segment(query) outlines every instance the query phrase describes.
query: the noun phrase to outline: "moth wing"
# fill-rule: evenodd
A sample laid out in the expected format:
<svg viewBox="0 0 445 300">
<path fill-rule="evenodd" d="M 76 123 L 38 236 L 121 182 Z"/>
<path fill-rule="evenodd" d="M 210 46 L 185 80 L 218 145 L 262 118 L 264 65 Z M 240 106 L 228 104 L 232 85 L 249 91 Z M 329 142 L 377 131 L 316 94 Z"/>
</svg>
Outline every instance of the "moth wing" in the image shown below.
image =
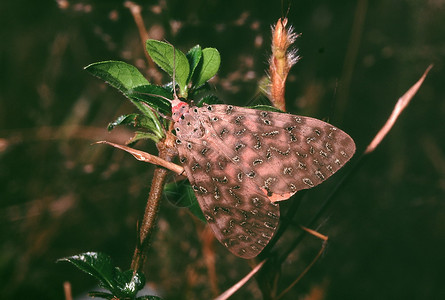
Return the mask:
<svg viewBox="0 0 445 300">
<path fill-rule="evenodd" d="M 263 192 L 269 200 L 273 202 L 287 199 L 299 190 L 310 188 L 319 184 L 328 178 L 342 167 L 353 155 L 355 151 L 355 143 L 349 135 L 332 125 L 314 118 L 299 116 L 283 113 L 263 111 L 227 105 L 213 105 L 200 108 L 200 114 L 210 121 L 210 125 L 214 134 L 219 138 L 226 154 Z"/>
<path fill-rule="evenodd" d="M 264 194 L 253 182 L 240 180 L 236 175 L 242 171 L 218 148 L 214 148 L 214 143 L 208 141 L 209 137 L 205 136 L 199 139 L 179 140 L 177 146 L 179 156 L 185 170 L 186 175 L 191 184 L 201 208 L 208 223 L 218 240 L 233 253 L 238 256 L 247 259 L 257 256 L 269 242 L 277 229 L 280 214 L 278 205 L 270 202 Z"/>
</svg>

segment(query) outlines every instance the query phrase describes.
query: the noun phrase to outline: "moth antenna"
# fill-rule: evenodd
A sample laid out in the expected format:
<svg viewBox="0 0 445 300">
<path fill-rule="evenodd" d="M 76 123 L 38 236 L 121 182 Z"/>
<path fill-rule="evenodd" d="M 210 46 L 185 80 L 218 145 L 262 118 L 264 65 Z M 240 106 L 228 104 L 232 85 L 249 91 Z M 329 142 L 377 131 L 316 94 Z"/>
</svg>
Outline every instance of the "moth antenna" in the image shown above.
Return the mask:
<svg viewBox="0 0 445 300">
<path fill-rule="evenodd" d="M 171 121 L 173 121 L 172 117 L 164 114 L 157 110 L 152 107 L 151 106 L 144 102 L 142 102 L 142 104 L 149 108 L 151 111 L 155 113 L 155 116 L 158 120 L 159 121 L 158 115 L 162 117 Z M 149 93 L 137 92 L 140 94 L 146 95 L 154 97 L 158 97 L 163 99 L 171 103 L 172 103 L 172 100 L 168 98 L 161 95 L 153 94 Z M 162 122 L 160 122 L 163 128 L 164 132 L 168 131 L 164 128 Z"/>
<path fill-rule="evenodd" d="M 157 113 L 154 113 L 155 118 L 157 119 L 162 128 L 164 134 L 167 135 L 167 131 L 168 131 L 165 127 L 163 122 L 161 122 L 158 116 L 158 115 L 168 120 L 173 121 L 172 117 L 170 116 L 165 115 L 162 113 L 158 111 L 157 111 L 153 108 L 147 104 L 144 103 L 145 105 L 149 107 L 149 109 Z"/>
<path fill-rule="evenodd" d="M 165 115 L 159 111 L 156 110 L 146 103 L 142 102 L 142 104 L 149 108 L 154 114 L 155 117 L 159 122 L 160 123 L 164 133 L 168 132 L 167 131 L 167 130 L 164 126 L 163 122 L 160 121 L 158 115 L 168 120 L 173 121 L 172 117 L 170 116 Z M 145 94 L 153 96 L 158 96 L 167 100 L 171 101 L 171 100 L 162 96 L 158 95 L 151 94 L 145 93 Z"/>
<path fill-rule="evenodd" d="M 166 43 L 170 45 L 173 49 L 173 59 L 172 82 L 173 96 L 173 100 L 169 99 L 164 98 L 166 97 L 159 96 L 162 98 L 167 100 L 171 103 L 175 100 L 179 100 L 179 99 L 176 92 L 176 78 L 175 80 L 176 72 L 176 54 L 174 45 L 173 45 L 166 40 L 164 40 Z"/>
<path fill-rule="evenodd" d="M 156 110 L 146 103 L 143 103 L 143 105 L 144 105 L 150 109 L 151 111 L 156 113 L 160 115 L 158 116 L 160 116 L 166 119 L 171 120 L 173 119 L 171 117 L 164 114 L 159 111 Z M 154 94 L 153 96 L 155 96 Z M 161 95 L 160 97 L 162 97 Z"/>
<path fill-rule="evenodd" d="M 170 103 L 171 103 L 174 101 L 164 96 L 155 94 L 141 92 L 137 92 L 137 93 L 150 96 L 154 97 L 158 97 L 163 99 L 169 102 Z"/>
</svg>

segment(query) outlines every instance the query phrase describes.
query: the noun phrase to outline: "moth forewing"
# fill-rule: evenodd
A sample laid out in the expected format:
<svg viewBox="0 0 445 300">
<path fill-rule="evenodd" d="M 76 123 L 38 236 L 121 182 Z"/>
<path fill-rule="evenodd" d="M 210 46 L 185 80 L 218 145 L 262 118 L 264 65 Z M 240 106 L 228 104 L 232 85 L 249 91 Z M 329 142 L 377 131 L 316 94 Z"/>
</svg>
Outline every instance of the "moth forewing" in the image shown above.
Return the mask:
<svg viewBox="0 0 445 300">
<path fill-rule="evenodd" d="M 205 105 L 201 107 L 187 107 L 177 119 L 175 123 L 178 151 L 187 176 L 194 190 L 201 208 L 209 224 L 220 242 L 236 255 L 245 258 L 250 258 L 259 254 L 267 244 L 277 229 L 279 216 L 279 208 L 274 202 L 287 199 L 299 190 L 310 188 L 319 184 L 332 175 L 350 159 L 355 151 L 355 145 L 351 137 L 334 126 L 316 119 L 288 114 L 250 109 L 227 105 Z"/>
<path fill-rule="evenodd" d="M 229 157 L 247 174 L 255 175 L 249 177 L 273 201 L 285 200 L 298 190 L 310 188 L 319 184 L 328 178 L 344 165 L 355 153 L 355 144 L 352 138 L 344 132 L 328 123 L 316 119 L 283 113 L 263 111 L 233 106 L 219 105 L 212 105 L 211 110 L 204 108 L 200 109 L 206 120 L 210 118 L 213 129 Z"/>
</svg>

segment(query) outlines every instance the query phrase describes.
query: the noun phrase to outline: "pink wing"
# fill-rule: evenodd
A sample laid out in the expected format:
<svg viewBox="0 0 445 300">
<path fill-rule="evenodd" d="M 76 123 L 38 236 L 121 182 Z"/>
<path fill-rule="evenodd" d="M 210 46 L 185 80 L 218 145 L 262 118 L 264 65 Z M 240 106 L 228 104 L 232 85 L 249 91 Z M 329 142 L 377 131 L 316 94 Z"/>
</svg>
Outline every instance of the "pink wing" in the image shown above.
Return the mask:
<svg viewBox="0 0 445 300">
<path fill-rule="evenodd" d="M 355 152 L 355 145 L 351 137 L 342 131 L 329 124 L 316 119 L 275 112 L 270 112 L 225 105 L 212 105 L 199 108 L 193 106 L 175 125 L 178 139 L 177 147 L 188 178 L 194 190 L 202 210 L 209 224 L 220 242 L 236 255 L 245 258 L 251 258 L 259 254 L 273 236 L 278 225 L 279 209 L 274 202 L 287 199 L 297 191 L 315 186 L 328 178 L 346 163 Z"/>
<path fill-rule="evenodd" d="M 181 161 L 202 210 L 217 239 L 233 253 L 238 256 L 248 259 L 257 256 L 269 242 L 277 228 L 279 219 L 279 207 L 270 201 L 254 182 L 239 176 L 242 172 L 237 165 L 233 163 L 219 145 L 222 140 L 205 133 L 201 125 L 187 113 L 184 119 L 177 122 L 174 126 L 179 129 L 177 133 L 177 147 Z"/>
<path fill-rule="evenodd" d="M 213 105 L 200 108 L 199 113 L 203 120 L 210 120 L 211 132 L 220 139 L 222 148 L 227 157 L 265 193 L 271 201 L 286 200 L 297 191 L 313 187 L 319 184 L 328 178 L 344 165 L 353 155 L 355 151 L 355 143 L 349 135 L 334 126 L 319 120 L 311 118 L 282 113 L 264 111 L 225 105 Z"/>
</svg>

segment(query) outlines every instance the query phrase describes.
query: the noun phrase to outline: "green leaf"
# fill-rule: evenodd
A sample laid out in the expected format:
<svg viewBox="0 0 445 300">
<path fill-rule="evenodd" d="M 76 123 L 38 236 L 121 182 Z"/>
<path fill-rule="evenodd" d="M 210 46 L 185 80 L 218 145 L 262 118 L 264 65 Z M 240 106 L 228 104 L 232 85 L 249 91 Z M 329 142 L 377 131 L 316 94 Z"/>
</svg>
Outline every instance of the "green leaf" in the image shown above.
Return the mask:
<svg viewBox="0 0 445 300">
<path fill-rule="evenodd" d="M 101 284 L 105 288 L 111 291 L 114 287 L 114 269 L 112 265 L 111 259 L 108 255 L 101 253 L 90 252 L 86 252 L 81 254 L 63 258 L 57 260 L 57 262 L 66 261 L 71 263 L 84 272 L 96 278 Z"/>
<path fill-rule="evenodd" d="M 157 136 L 162 137 L 160 138 L 164 137 L 164 131 L 160 120 L 157 114 L 150 107 L 150 106 L 143 102 L 138 100 L 139 99 L 133 99 L 129 97 L 131 101 L 146 117 L 150 122 L 151 126 L 149 126 L 149 129 L 154 132 Z"/>
<path fill-rule="evenodd" d="M 193 87 L 197 88 L 213 77 L 217 72 L 219 68 L 221 60 L 220 55 L 217 49 L 213 48 L 206 48 L 202 50 L 202 57 L 198 66 L 195 72 L 195 75 L 193 79 Z"/>
<path fill-rule="evenodd" d="M 188 208 L 192 214 L 193 214 L 204 222 L 206 222 L 205 218 L 195 196 L 194 192 L 187 180 L 169 183 L 164 186 L 164 190 L 163 194 L 165 198 L 177 207 Z"/>
<path fill-rule="evenodd" d="M 86 70 L 95 76 L 107 82 L 112 86 L 118 89 L 124 93 L 131 89 L 141 85 L 145 85 L 149 83 L 145 77 L 141 74 L 137 68 L 131 65 L 121 61 L 104 61 L 91 64 L 85 67 L 85 71 Z"/>
<path fill-rule="evenodd" d="M 88 252 L 77 255 L 60 259 L 57 261 L 66 261 L 72 263 L 81 270 L 93 276 L 99 281 L 99 285 L 111 292 L 113 297 L 120 298 L 125 298 L 134 299 L 138 291 L 142 289 L 145 283 L 145 278 L 143 274 L 138 272 L 134 273 L 133 269 L 122 272 L 119 268 L 112 266 L 111 258 L 107 255 L 102 253 Z M 103 292 L 92 292 L 92 294 L 106 299 L 112 299 L 109 293 Z"/>
<path fill-rule="evenodd" d="M 152 109 L 149 105 L 139 100 L 139 99 L 128 96 L 128 97 L 133 104 L 141 111 L 146 118 L 143 120 L 145 121 L 144 125 L 153 132 L 153 133 L 161 138 L 165 136 L 164 131 L 162 125 L 158 116 Z"/>
<path fill-rule="evenodd" d="M 204 83 L 204 84 L 199 87 L 190 89 L 189 98 L 191 99 L 195 99 L 202 98 L 203 95 L 209 95 L 209 93 L 212 90 L 210 84 L 207 82 Z"/>
<path fill-rule="evenodd" d="M 145 278 L 142 273 L 136 272 L 135 275 L 133 270 L 129 270 L 122 272 L 119 268 L 115 268 L 115 278 L 114 276 L 115 283 L 115 294 L 121 296 L 134 298 L 139 290 L 143 288 L 145 284 Z"/>
<path fill-rule="evenodd" d="M 135 114 L 122 115 L 108 125 L 108 130 L 110 131 L 116 127 L 116 126 L 123 125 L 131 126 L 137 128 L 141 128 L 145 129 L 150 132 L 136 132 L 136 136 L 132 138 L 132 139 L 129 143 L 135 142 L 141 139 L 151 139 L 157 143 L 161 139 L 164 137 L 164 133 L 162 129 L 158 126 L 159 122 L 154 122 L 154 119 L 148 117 L 144 115 L 133 113 Z"/>
<path fill-rule="evenodd" d="M 187 58 L 185 54 L 181 51 L 175 48 L 171 45 L 164 42 L 149 39 L 146 43 L 146 48 L 150 56 L 156 64 L 169 74 L 172 78 L 173 74 L 173 67 L 175 70 L 175 80 L 179 87 L 181 97 L 187 98 L 187 88 L 188 80 L 190 72 L 190 66 Z"/>
<path fill-rule="evenodd" d="M 173 97 L 173 92 L 171 88 L 167 87 L 152 85 L 142 85 L 130 90 L 126 94 L 126 96 L 133 100 L 141 101 L 149 105 L 149 106 L 165 115 L 170 114 L 171 112 L 171 106 L 169 101 L 163 98 L 172 99 Z"/>
<path fill-rule="evenodd" d="M 145 92 L 166 97 L 172 97 L 172 93 L 167 88 L 156 86 L 152 86 L 139 71 L 135 67 L 124 62 L 116 61 L 106 61 L 92 64 L 84 68 L 94 75 L 108 82 L 109 84 L 123 92 L 126 97 L 130 99 L 135 106 L 145 115 L 143 127 L 153 131 L 154 135 L 160 138 L 164 137 L 164 133 L 158 117 L 155 114 L 146 104 L 150 105 L 155 110 L 163 111 L 170 114 L 169 102 L 162 98 L 151 96 L 142 96 L 137 93 Z M 127 122 L 129 118 L 122 118 L 117 120 L 109 125 L 109 130 L 123 122 Z"/>
<path fill-rule="evenodd" d="M 132 126 L 136 128 L 142 128 L 152 133 L 156 136 L 158 140 L 163 138 L 165 135 L 164 130 L 158 116 L 154 115 L 156 114 L 148 108 L 144 113 L 144 115 L 134 113 L 134 114 L 123 115 L 119 116 L 116 120 L 110 123 L 107 128 L 109 131 L 113 130 L 116 126 L 125 125 Z M 134 103 L 137 107 L 145 108 L 143 104 L 135 100 Z"/>
<path fill-rule="evenodd" d="M 161 138 L 153 133 L 147 132 L 136 131 L 134 136 L 126 143 L 129 145 L 130 145 L 140 140 L 148 139 L 152 140 L 156 143 L 158 143 L 162 137 Z"/>
<path fill-rule="evenodd" d="M 269 111 L 275 112 L 286 113 L 282 111 L 281 110 L 276 108 L 272 106 L 266 105 L 256 105 L 252 106 L 246 106 L 246 108 L 249 108 L 258 110 Z"/>
<path fill-rule="evenodd" d="M 192 48 L 189 51 L 186 55 L 187 58 L 189 62 L 190 68 L 191 69 L 190 72 L 188 80 L 188 82 L 190 81 L 195 71 L 195 70 L 199 63 L 201 59 L 202 55 L 202 50 L 200 46 L 198 45 L 197 45 Z"/>
<path fill-rule="evenodd" d="M 127 125 L 135 127 L 144 128 L 148 128 L 147 123 L 151 122 L 150 121 L 146 116 L 140 114 L 132 113 L 134 114 L 123 115 L 119 116 L 116 120 L 110 123 L 107 128 L 110 132 L 112 130 L 117 126 L 122 125 Z"/>
</svg>

